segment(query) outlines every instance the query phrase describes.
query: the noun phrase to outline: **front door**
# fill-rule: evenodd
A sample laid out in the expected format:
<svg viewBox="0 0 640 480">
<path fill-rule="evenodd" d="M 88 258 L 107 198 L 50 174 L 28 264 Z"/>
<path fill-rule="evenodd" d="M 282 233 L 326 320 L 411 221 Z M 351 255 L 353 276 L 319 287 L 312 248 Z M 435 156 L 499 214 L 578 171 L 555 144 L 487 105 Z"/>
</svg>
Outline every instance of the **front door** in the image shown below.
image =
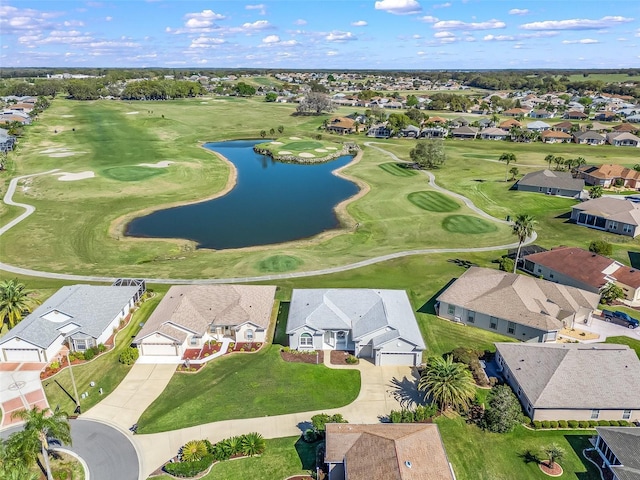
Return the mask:
<svg viewBox="0 0 640 480">
<path fill-rule="evenodd" d="M 346 350 L 347 348 L 347 336 L 348 338 L 347 332 L 343 331 L 338 331 L 336 334 L 336 349 L 342 350 Z"/>
</svg>

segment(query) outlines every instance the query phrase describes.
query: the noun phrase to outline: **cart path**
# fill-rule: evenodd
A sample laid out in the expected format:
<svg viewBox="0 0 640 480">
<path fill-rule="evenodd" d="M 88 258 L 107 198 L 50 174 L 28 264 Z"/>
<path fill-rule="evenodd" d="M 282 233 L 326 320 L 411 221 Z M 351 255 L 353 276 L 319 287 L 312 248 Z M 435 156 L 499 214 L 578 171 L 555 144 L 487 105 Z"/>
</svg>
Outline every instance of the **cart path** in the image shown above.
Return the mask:
<svg viewBox="0 0 640 480">
<path fill-rule="evenodd" d="M 309 271 L 242 277 L 193 279 L 151 278 L 145 278 L 146 282 L 161 284 L 211 284 L 244 283 L 308 277 L 339 273 L 364 267 L 395 259 L 418 255 L 450 253 L 470 253 L 512 249 L 518 247 L 518 242 L 493 246 L 462 248 L 432 248 L 402 251 L 375 257 L 344 265 Z M 114 282 L 118 277 L 68 274 L 36 270 L 15 266 L 0 261 L 0 270 L 14 274 L 44 278 L 82 282 Z M 26 209 L 21 215 L 0 228 L 0 236 L 31 215 L 35 210 L 34 206 L 13 201 L 13 196 L 20 181 L 27 178 L 54 173 L 60 169 L 16 177 L 11 180 L 3 200 L 6 204 Z M 431 187 L 445 194 L 461 200 L 469 208 L 476 213 L 494 222 L 505 224 L 510 224 L 510 222 L 493 217 L 476 206 L 471 200 L 464 196 L 446 189 L 436 184 L 435 177 L 431 172 L 425 171 Z M 407 163 L 391 152 L 373 145 L 374 142 L 365 142 L 365 145 L 375 149 L 387 155 L 396 161 Z M 534 242 L 537 237 L 536 232 L 522 244 L 524 245 Z"/>
</svg>

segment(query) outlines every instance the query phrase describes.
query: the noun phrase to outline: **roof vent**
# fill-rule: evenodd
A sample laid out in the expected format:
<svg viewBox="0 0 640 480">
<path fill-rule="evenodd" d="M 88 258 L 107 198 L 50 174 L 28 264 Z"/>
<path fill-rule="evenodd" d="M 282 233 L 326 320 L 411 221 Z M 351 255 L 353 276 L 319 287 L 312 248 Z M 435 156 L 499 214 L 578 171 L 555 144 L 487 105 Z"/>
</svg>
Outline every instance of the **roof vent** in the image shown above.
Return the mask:
<svg viewBox="0 0 640 480">
<path fill-rule="evenodd" d="M 408 468 L 412 468 L 412 464 L 411 461 L 407 461 L 409 460 L 405 461 L 405 466 Z"/>
</svg>

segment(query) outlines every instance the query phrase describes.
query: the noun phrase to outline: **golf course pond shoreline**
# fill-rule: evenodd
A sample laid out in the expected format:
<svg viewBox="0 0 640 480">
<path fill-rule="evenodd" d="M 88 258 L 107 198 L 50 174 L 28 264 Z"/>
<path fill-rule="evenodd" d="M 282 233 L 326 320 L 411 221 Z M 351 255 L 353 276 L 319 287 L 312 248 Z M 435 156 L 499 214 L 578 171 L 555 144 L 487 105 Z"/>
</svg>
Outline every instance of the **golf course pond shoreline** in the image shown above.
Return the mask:
<svg viewBox="0 0 640 480">
<path fill-rule="evenodd" d="M 282 154 L 274 153 L 272 149 L 259 147 L 259 145 L 255 145 L 253 149 L 257 154 L 271 157 L 275 161 L 283 163 L 289 163 L 312 164 L 328 162 L 347 155 L 355 155 L 361 150 L 357 144 L 344 144 L 342 150 L 332 152 L 322 157 L 303 157 L 299 155 L 291 154 Z"/>
</svg>

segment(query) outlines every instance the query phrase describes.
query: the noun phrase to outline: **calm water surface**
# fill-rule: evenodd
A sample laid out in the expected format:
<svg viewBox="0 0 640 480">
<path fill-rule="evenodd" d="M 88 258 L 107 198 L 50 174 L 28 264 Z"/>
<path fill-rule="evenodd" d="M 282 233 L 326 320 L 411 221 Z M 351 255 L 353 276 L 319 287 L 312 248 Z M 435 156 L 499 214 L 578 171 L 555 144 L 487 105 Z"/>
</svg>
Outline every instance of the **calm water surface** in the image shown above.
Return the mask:
<svg viewBox="0 0 640 480">
<path fill-rule="evenodd" d="M 221 154 L 234 164 L 237 170 L 237 183 L 231 192 L 222 197 L 194 204 L 160 210 L 131 221 L 126 228 L 126 236 L 165 238 L 181 238 L 198 242 L 198 248 L 226 249 L 279 243 L 306 238 L 339 226 L 338 220 L 333 210 L 336 204 L 356 194 L 359 189 L 354 183 L 336 176 L 331 172 L 349 163 L 353 157 L 344 156 L 327 163 L 310 165 L 275 163 L 270 157 L 256 154 L 252 148 L 255 144 L 265 142 L 261 141 L 236 141 L 208 143 L 203 146 Z"/>
</svg>

